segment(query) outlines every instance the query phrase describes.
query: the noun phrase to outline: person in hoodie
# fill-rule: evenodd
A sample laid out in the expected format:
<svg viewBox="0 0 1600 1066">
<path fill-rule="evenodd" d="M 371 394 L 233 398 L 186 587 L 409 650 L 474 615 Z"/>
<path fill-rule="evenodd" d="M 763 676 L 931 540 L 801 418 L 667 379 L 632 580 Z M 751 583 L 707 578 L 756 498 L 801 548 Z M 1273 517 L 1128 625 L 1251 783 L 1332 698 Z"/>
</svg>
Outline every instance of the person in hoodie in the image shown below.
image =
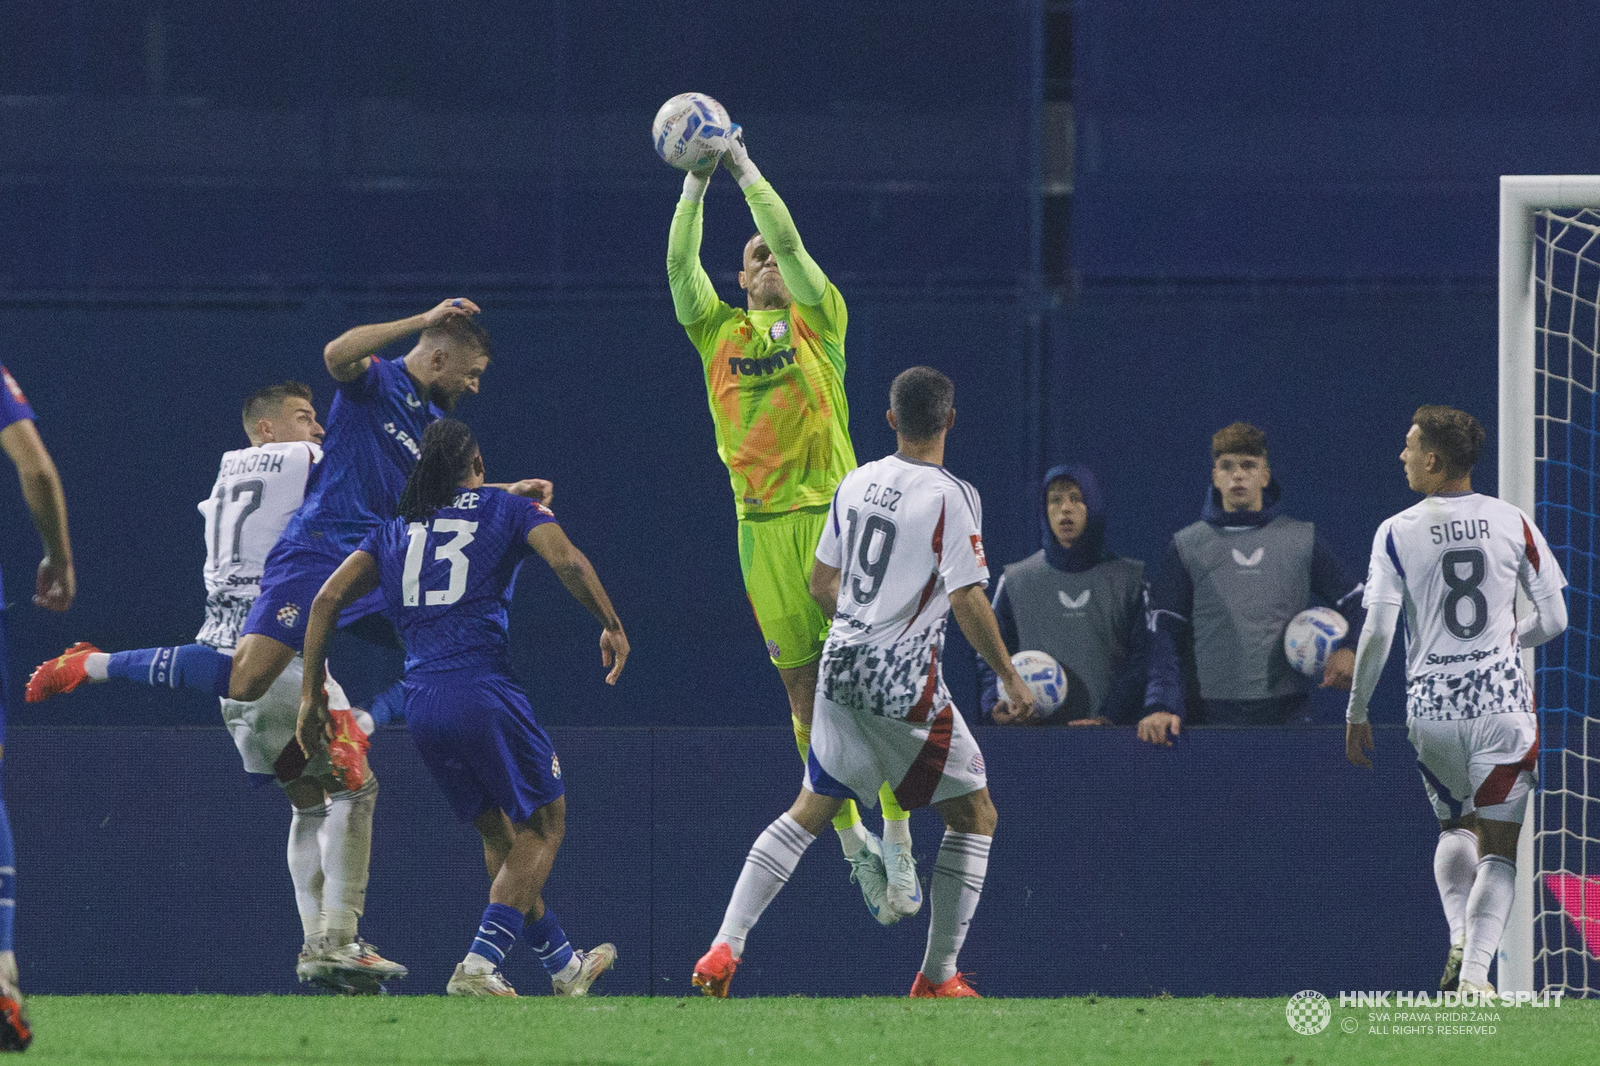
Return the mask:
<svg viewBox="0 0 1600 1066">
<path fill-rule="evenodd" d="M 982 712 L 996 724 L 1130 724 L 1140 716 L 1146 684 L 1148 639 L 1145 567 L 1141 561 L 1121 558 L 1105 550 L 1105 503 L 1093 471 L 1085 465 L 1058 465 L 1047 471 L 1042 483 L 1041 550 L 1005 568 L 992 603 L 1008 653 L 1037 649 L 1055 657 L 1068 677 L 1067 691 L 1062 706 L 1048 718 L 1015 715 L 998 691 L 997 676 L 979 659 Z"/>
<path fill-rule="evenodd" d="M 1284 725 L 1310 721 L 1309 681 L 1291 667 L 1282 648 L 1286 625 L 1316 597 L 1336 609 L 1349 622 L 1349 632 L 1326 662 L 1321 686 L 1349 690 L 1353 676 L 1354 650 L 1366 614 L 1361 605 L 1363 582 L 1353 581 L 1310 524 L 1287 517 L 1280 510 L 1281 489 L 1270 470 L 1265 433 L 1253 425 L 1235 422 L 1214 434 L 1212 482 L 1199 520 L 1175 534 L 1150 593 L 1154 631 L 1144 719 L 1138 725 L 1140 739 L 1169 747 L 1186 719 L 1210 725 Z"/>
</svg>

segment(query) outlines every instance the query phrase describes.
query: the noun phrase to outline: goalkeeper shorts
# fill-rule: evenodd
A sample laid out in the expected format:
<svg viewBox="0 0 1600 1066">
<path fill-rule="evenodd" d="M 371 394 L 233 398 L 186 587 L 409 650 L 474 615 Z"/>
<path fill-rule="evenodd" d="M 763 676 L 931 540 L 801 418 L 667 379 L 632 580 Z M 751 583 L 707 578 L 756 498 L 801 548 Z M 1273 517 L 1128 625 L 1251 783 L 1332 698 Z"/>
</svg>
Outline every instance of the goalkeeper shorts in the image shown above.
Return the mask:
<svg viewBox="0 0 1600 1066">
<path fill-rule="evenodd" d="M 819 660 L 830 624 L 808 591 L 815 551 L 828 516 L 827 505 L 769 516 L 746 517 L 738 523 L 739 560 L 749 600 L 773 664 L 781 669 L 799 667 Z"/>
<path fill-rule="evenodd" d="M 1537 723 L 1532 712 L 1514 711 L 1453 720 L 1413 718 L 1408 723 L 1409 738 L 1418 755 L 1417 763 L 1429 798 L 1440 821 L 1452 821 L 1474 811 L 1481 818 L 1496 821 L 1522 823 L 1527 800 L 1534 783 L 1538 751 Z"/>
</svg>

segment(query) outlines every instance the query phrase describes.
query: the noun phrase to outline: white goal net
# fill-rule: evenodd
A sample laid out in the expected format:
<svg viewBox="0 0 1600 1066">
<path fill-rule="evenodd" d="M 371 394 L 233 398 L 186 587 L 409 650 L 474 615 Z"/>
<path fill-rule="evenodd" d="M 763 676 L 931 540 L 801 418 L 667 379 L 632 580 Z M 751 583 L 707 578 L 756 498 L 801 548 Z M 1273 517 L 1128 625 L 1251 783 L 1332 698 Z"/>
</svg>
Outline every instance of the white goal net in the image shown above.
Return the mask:
<svg viewBox="0 0 1600 1066">
<path fill-rule="evenodd" d="M 1538 649 L 1536 678 L 1541 734 L 1540 788 L 1535 809 L 1532 877 L 1524 879 L 1533 903 L 1533 980 L 1536 988 L 1565 988 L 1574 996 L 1600 993 L 1600 717 L 1600 649 L 1595 646 L 1597 530 L 1600 520 L 1595 464 L 1600 458 L 1600 206 L 1586 208 L 1536 208 L 1532 210 L 1535 514 L 1570 582 L 1568 597 L 1570 624 L 1564 635 Z"/>
</svg>

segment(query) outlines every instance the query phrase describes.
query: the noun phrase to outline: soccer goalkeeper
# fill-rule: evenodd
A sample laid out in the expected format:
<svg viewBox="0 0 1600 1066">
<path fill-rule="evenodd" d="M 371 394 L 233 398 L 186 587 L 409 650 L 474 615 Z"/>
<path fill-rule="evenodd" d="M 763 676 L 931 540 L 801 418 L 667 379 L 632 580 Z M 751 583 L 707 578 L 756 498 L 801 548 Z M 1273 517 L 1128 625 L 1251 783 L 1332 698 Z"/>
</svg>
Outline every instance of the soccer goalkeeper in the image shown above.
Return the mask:
<svg viewBox="0 0 1600 1066">
<path fill-rule="evenodd" d="M 848 406 L 844 386 L 847 309 L 841 294 L 807 253 L 785 205 L 748 156 L 739 127 L 735 126 L 721 161 L 741 187 L 758 231 L 745 245 L 739 283 L 746 293 L 747 308 L 736 308 L 720 300 L 700 260 L 704 196 L 715 167 L 687 174 L 670 230 L 667 267 L 676 316 L 701 356 L 719 455 L 730 472 L 737 514 L 739 558 L 747 592 L 771 659 L 787 691 L 796 742 L 803 760 L 807 755 L 820 656 L 829 624 L 807 590 L 814 554 L 836 485 L 857 465 L 848 430 Z M 882 842 L 862 827 L 856 804 L 847 802 L 832 822 L 870 910 L 883 925 L 917 912 L 922 900 L 912 857 L 908 818 L 887 783 L 879 790 L 885 818 Z"/>
</svg>

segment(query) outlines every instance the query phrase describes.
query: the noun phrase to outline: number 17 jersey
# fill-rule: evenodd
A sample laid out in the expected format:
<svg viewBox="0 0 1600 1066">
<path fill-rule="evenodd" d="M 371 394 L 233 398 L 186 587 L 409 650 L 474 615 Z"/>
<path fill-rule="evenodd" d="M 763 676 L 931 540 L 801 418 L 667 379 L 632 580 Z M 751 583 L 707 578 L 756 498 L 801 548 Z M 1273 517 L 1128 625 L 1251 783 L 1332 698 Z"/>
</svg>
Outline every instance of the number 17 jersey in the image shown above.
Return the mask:
<svg viewBox="0 0 1600 1066">
<path fill-rule="evenodd" d="M 1382 523 L 1375 536 L 1364 600 L 1365 605 L 1390 604 L 1404 608 L 1407 631 L 1407 718 L 1448 720 L 1478 717 L 1485 714 L 1532 710 L 1531 690 L 1522 667 L 1517 631 L 1516 594 L 1519 584 L 1532 600 L 1558 594 L 1567 583 L 1540 530 L 1524 512 L 1503 500 L 1474 493 L 1452 496 L 1433 495 Z"/>
</svg>

